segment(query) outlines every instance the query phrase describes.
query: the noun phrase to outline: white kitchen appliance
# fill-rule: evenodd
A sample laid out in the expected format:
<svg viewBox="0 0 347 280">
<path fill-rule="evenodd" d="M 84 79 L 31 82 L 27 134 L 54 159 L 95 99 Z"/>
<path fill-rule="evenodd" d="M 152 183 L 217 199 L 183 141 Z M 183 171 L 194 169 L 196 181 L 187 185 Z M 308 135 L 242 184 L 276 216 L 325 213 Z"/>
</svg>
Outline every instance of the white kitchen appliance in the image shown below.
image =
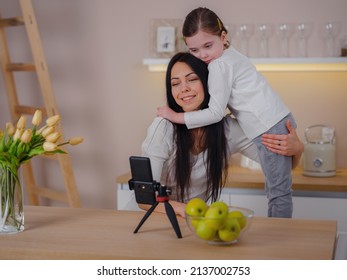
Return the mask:
<svg viewBox="0 0 347 280">
<path fill-rule="evenodd" d="M 303 160 L 304 164 L 304 169 L 303 174 L 307 176 L 320 177 L 330 177 L 336 175 L 336 162 L 335 135 L 335 131 L 333 127 L 322 125 L 314 125 L 309 127 L 305 131 L 305 136 L 306 140 L 304 150 L 304 156 Z"/>
</svg>

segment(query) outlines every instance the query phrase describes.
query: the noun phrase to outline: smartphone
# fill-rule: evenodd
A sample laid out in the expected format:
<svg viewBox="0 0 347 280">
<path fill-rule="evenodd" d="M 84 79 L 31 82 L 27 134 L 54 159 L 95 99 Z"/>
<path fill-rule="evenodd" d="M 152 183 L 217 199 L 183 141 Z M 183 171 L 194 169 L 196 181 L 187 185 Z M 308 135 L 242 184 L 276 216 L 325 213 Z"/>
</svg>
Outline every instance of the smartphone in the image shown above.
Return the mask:
<svg viewBox="0 0 347 280">
<path fill-rule="evenodd" d="M 140 204 L 148 204 L 153 205 L 156 201 L 156 197 L 157 183 L 153 180 L 150 162 L 150 159 L 146 157 L 132 156 L 129 158 L 132 178 L 129 182 L 129 189 L 134 190 L 135 194 L 136 202 Z"/>
<path fill-rule="evenodd" d="M 150 159 L 146 157 L 132 156 L 129 158 L 130 162 L 130 166 L 131 170 L 132 178 L 134 181 L 153 182 L 152 173 L 150 162 Z"/>
</svg>

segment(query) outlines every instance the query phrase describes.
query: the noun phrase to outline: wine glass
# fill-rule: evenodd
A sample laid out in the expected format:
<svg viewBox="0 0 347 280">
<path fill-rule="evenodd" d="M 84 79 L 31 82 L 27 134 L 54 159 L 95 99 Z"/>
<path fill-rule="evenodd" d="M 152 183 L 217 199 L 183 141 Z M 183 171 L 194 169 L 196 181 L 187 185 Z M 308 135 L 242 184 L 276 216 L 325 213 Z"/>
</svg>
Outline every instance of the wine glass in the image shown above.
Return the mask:
<svg viewBox="0 0 347 280">
<path fill-rule="evenodd" d="M 252 24 L 242 24 L 238 26 L 237 34 L 240 38 L 240 51 L 247 56 L 249 56 L 249 43 L 250 39 L 253 34 L 254 30 L 254 25 Z"/>
<path fill-rule="evenodd" d="M 313 28 L 313 24 L 310 22 L 302 22 L 297 25 L 296 31 L 298 39 L 299 56 L 303 57 L 307 57 L 308 55 L 308 39 L 310 36 L 312 32 Z"/>
<path fill-rule="evenodd" d="M 294 28 L 293 24 L 289 23 L 282 23 L 277 26 L 277 34 L 279 38 L 280 44 L 280 56 L 283 57 L 289 57 L 289 41 L 294 32 Z"/>
<path fill-rule="evenodd" d="M 347 57 L 347 36 L 343 37 L 342 38 L 340 42 L 341 44 L 341 56 L 343 57 Z"/>
<path fill-rule="evenodd" d="M 256 31 L 258 36 L 260 39 L 260 46 L 258 56 L 261 57 L 268 57 L 269 55 L 269 48 L 268 43 L 270 35 L 271 37 L 272 31 L 272 25 L 270 24 L 266 24 L 262 23 L 264 24 L 259 24 Z"/>
<path fill-rule="evenodd" d="M 331 57 L 336 56 L 335 42 L 336 36 L 340 33 L 341 29 L 341 23 L 339 22 L 327 22 L 323 24 L 323 25 L 322 35 L 324 40 L 325 48 L 325 55 Z"/>
</svg>

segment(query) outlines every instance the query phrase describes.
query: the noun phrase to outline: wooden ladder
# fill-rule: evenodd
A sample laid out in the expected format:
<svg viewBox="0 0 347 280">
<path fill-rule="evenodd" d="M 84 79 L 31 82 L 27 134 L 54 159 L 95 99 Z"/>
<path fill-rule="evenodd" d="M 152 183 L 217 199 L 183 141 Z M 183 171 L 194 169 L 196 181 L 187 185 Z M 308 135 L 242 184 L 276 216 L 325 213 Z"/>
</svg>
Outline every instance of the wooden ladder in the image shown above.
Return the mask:
<svg viewBox="0 0 347 280">
<path fill-rule="evenodd" d="M 27 115 L 32 115 L 38 109 L 42 110 L 44 116 L 49 117 L 58 114 L 57 107 L 45 59 L 41 41 L 35 16 L 31 0 L 19 0 L 22 12 L 22 16 L 6 19 L 2 19 L 0 14 L 0 60 L 6 92 L 9 103 L 9 107 L 12 120 L 15 123 L 22 114 Z M 51 200 L 63 202 L 72 207 L 81 207 L 80 199 L 75 181 L 70 156 L 67 154 L 58 154 L 48 157 L 58 161 L 62 174 L 65 186 L 65 191 L 59 191 L 44 187 L 37 186 L 34 176 L 32 164 L 29 162 L 22 166 L 22 170 L 23 178 L 28 195 L 30 204 L 35 205 L 39 205 L 39 196 Z M 44 108 L 37 108 L 30 106 L 26 106 L 19 104 L 14 76 L 14 71 L 25 71 L 36 72 L 43 100 Z M 6 38 L 5 28 L 19 25 L 25 26 L 34 63 L 33 64 L 25 63 L 12 63 L 10 59 L 9 50 Z M 61 138 L 64 139 L 61 126 L 59 124 L 55 129 L 62 134 Z"/>
</svg>

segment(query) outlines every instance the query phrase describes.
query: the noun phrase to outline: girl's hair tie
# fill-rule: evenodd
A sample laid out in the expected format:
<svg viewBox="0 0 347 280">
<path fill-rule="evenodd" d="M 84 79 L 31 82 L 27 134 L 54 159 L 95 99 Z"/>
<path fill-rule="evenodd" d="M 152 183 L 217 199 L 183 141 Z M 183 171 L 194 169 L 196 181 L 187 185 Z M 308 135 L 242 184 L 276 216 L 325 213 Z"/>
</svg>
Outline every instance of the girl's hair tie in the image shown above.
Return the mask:
<svg viewBox="0 0 347 280">
<path fill-rule="evenodd" d="M 222 26 L 223 26 L 219 18 L 217 18 L 218 26 L 219 26 L 219 30 L 222 31 Z"/>
</svg>

